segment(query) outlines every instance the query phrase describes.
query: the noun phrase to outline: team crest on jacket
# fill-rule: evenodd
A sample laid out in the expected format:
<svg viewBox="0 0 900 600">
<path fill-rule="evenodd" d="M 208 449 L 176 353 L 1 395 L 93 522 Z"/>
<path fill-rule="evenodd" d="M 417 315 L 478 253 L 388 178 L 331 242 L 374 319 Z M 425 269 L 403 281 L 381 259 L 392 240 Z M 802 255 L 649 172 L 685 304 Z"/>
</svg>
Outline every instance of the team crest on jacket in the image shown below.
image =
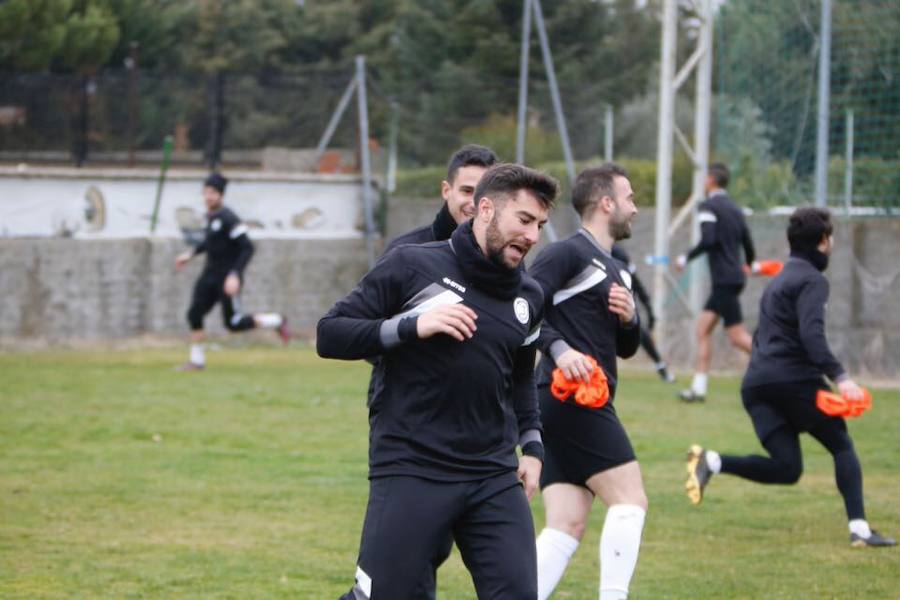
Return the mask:
<svg viewBox="0 0 900 600">
<path fill-rule="evenodd" d="M 221 228 L 222 224 L 220 219 L 216 218 L 211 222 L 210 226 L 213 231 L 217 231 Z"/>
<path fill-rule="evenodd" d="M 622 269 L 620 272 L 620 276 L 622 280 L 626 287 L 630 290 L 632 287 L 632 277 L 628 270 Z"/>
<path fill-rule="evenodd" d="M 529 314 L 530 312 L 528 303 L 523 297 L 517 297 L 514 301 L 514 312 L 517 319 L 523 325 L 528 323 L 529 319 Z"/>
</svg>

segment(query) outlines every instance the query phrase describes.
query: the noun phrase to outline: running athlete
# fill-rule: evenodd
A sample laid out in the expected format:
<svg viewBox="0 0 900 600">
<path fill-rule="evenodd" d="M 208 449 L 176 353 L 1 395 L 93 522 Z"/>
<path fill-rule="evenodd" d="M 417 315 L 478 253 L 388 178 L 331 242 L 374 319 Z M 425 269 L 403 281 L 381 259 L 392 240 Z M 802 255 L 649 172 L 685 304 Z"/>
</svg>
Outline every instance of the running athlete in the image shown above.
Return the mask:
<svg viewBox="0 0 900 600">
<path fill-rule="evenodd" d="M 577 177 L 572 194 L 573 205 L 580 216 L 582 227 L 567 239 L 548 245 L 538 256 L 529 271 L 543 289 L 545 305 L 545 321 L 540 338 L 542 358 L 538 368 L 538 394 L 544 430 L 545 459 L 540 481 L 546 512 L 546 525 L 537 538 L 539 600 L 549 598 L 584 535 L 594 496 L 609 506 L 600 541 L 600 600 L 625 599 L 637 561 L 647 504 L 640 469 L 630 442 L 613 406 L 617 379 L 616 359 L 633 356 L 640 342 L 640 325 L 631 291 L 632 279 L 628 271 L 611 253 L 614 242 L 631 236 L 631 222 L 637 213 L 627 172 L 616 164 L 609 163 L 584 171 Z M 552 371 L 558 366 L 569 379 L 587 381 L 593 369 L 586 356 L 593 357 L 608 379 L 609 401 L 599 409 L 580 406 L 570 398 L 561 403 L 549 391 Z"/>
<path fill-rule="evenodd" d="M 770 456 L 751 455 L 747 456 L 722 455 L 695 445 L 689 450 L 687 492 L 692 504 L 701 503 L 705 488 L 714 473 L 729 473 L 758 483 L 773 484 L 795 484 L 802 474 L 802 457 L 799 434 L 807 431 L 828 450 L 834 460 L 836 483 L 844 501 L 852 547 L 894 546 L 895 540 L 872 531 L 865 517 L 861 467 L 844 419 L 825 415 L 816 407 L 816 396 L 819 390 L 831 390 L 824 377 L 834 382 L 844 397 L 859 398 L 862 392 L 831 352 L 825 334 L 825 308 L 829 293 L 829 284 L 822 272 L 826 269 L 833 246 L 833 228 L 828 210 L 810 207 L 797 209 L 790 218 L 787 234 L 791 252 L 782 272 L 771 281 L 761 297 L 759 324 L 754 336 L 750 364 L 742 382 L 741 395 L 759 440 Z"/>
<path fill-rule="evenodd" d="M 390 242 L 385 250 L 385 254 L 402 244 L 418 244 L 449 239 L 458 225 L 472 218 L 476 212 L 473 199 L 476 186 L 487 169 L 498 162 L 496 154 L 488 148 L 470 144 L 460 148 L 450 158 L 447 171 L 447 179 L 441 182 L 441 193 L 444 203 L 431 224 L 419 227 L 397 237 Z M 445 543 L 438 548 L 431 565 L 432 581 L 422 581 L 423 588 L 416 591 L 416 597 L 425 600 L 434 600 L 433 591 L 435 587 L 433 578 L 438 568 L 450 555 L 453 543 L 452 535 L 448 535 Z M 379 360 L 373 357 L 373 370 L 369 387 L 370 422 L 377 416 L 377 406 L 373 406 L 371 401 L 376 387 L 380 385 Z"/>
<path fill-rule="evenodd" d="M 734 204 L 726 190 L 731 175 L 724 164 L 717 163 L 710 165 L 705 182 L 706 199 L 698 207 L 702 238 L 689 253 L 678 257 L 675 266 L 677 271 L 682 271 L 688 262 L 704 253 L 708 256 L 712 285 L 710 296 L 698 319 L 696 331 L 697 345 L 696 370 L 690 388 L 679 393 L 679 398 L 686 402 L 704 402 L 707 389 L 707 376 L 712 354 L 712 333 L 721 317 L 730 342 L 735 347 L 749 354 L 751 349 L 751 337 L 743 323 L 739 297 L 746 283 L 746 279 L 740 258 L 740 250 L 742 245 L 746 263 L 754 273 L 758 272 L 753 243 L 741 209 Z"/>
<path fill-rule="evenodd" d="M 223 321 L 228 331 L 237 332 L 260 327 L 276 330 L 285 344 L 289 343 L 290 335 L 285 317 L 276 313 L 245 314 L 240 311 L 239 294 L 242 288 L 243 273 L 253 254 L 254 248 L 247 235 L 248 227 L 240 221 L 235 213 L 223 205 L 223 197 L 228 180 L 219 173 L 212 173 L 204 182 L 203 195 L 207 210 L 204 240 L 196 247 L 179 255 L 174 264 L 179 271 L 195 256 L 206 252 L 207 257 L 205 267 L 195 284 L 187 319 L 191 329 L 190 339 L 191 343 L 189 361 L 179 368 L 185 371 L 197 371 L 205 369 L 205 363 L 203 319 L 216 303 L 221 303 Z"/>
<path fill-rule="evenodd" d="M 448 241 L 402 246 L 384 256 L 349 295 L 337 303 L 318 323 L 317 350 L 322 357 L 346 359 L 381 357 L 382 378 L 371 404 L 378 406 L 377 419 L 370 419 L 369 496 L 354 585 L 343 599 L 405 600 L 434 594 L 433 558 L 451 534 L 473 579 L 478 599 L 535 598 L 537 581 L 533 523 L 528 501 L 537 488 L 543 454 L 533 368 L 544 302 L 539 285 L 524 273 L 522 260 L 538 239 L 557 191 L 556 180 L 523 166 L 500 164 L 489 168 L 476 188 L 477 205 L 474 219 L 459 226 Z M 516 458 L 516 446 L 522 446 L 523 457 Z"/>
<path fill-rule="evenodd" d="M 655 322 L 655 318 L 650 297 L 637 273 L 637 268 L 621 244 L 613 244 L 611 255 L 625 265 L 631 277 L 632 291 L 644 307 L 647 315 L 646 324 L 642 323 L 640 333 L 640 345 L 654 362 L 654 366 L 657 373 L 664 382 L 675 383 L 675 377 L 668 371 L 668 367 L 656 347 L 651 334 Z"/>
</svg>

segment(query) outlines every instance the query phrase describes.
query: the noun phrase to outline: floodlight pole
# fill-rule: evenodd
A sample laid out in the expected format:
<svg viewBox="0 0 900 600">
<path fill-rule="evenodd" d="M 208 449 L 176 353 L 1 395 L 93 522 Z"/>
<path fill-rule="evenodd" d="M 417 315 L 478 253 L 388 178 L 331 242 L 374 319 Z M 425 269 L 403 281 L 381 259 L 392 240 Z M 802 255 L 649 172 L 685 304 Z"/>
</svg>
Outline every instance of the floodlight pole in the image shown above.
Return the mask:
<svg viewBox="0 0 900 600">
<path fill-rule="evenodd" d="M 613 159 L 613 139 L 614 117 L 612 104 L 605 104 L 604 117 L 604 157 L 606 162 L 611 162 Z"/>
<path fill-rule="evenodd" d="M 696 214 L 696 206 L 705 196 L 704 184 L 708 169 L 711 116 L 713 26 L 712 0 L 697 0 L 700 23 L 696 48 L 676 74 L 675 70 L 677 22 L 677 0 L 665 0 L 663 7 L 663 24 L 660 75 L 660 95 L 656 198 L 656 248 L 652 262 L 655 266 L 653 304 L 659 327 L 656 332 L 658 344 L 662 347 L 666 321 L 665 309 L 666 285 L 673 285 L 673 279 L 667 276 L 669 261 L 669 241 L 688 216 L 692 216 L 691 240 L 694 245 L 699 239 L 699 225 Z M 669 223 L 671 211 L 671 183 L 673 146 L 676 139 L 693 163 L 692 194 L 673 221 Z M 675 122 L 674 104 L 676 92 L 687 80 L 694 68 L 696 72 L 695 124 L 693 148 Z M 699 265 L 691 265 L 690 274 L 691 286 L 689 308 L 691 312 L 697 312 L 701 301 L 698 277 Z"/>
<path fill-rule="evenodd" d="M 662 347 L 665 324 L 665 297 L 669 250 L 668 241 L 668 233 L 671 199 L 671 183 L 673 147 L 674 93 L 673 79 L 675 66 L 677 15 L 676 0 L 664 0 L 662 15 L 662 35 L 660 67 L 656 192 L 655 240 L 653 307 L 657 322 L 656 332 L 658 343 Z"/>
<path fill-rule="evenodd" d="M 815 172 L 815 205 L 822 207 L 827 205 L 828 134 L 829 116 L 830 84 L 831 28 L 831 0 L 821 0 L 821 16 L 819 40 L 818 89 L 817 138 Z"/>
<path fill-rule="evenodd" d="M 531 31 L 531 0 L 523 0 L 522 34 L 521 39 L 519 84 L 516 153 L 515 160 L 517 164 L 524 164 L 525 154 L 525 144 L 527 124 L 527 106 L 530 39 Z"/>
</svg>

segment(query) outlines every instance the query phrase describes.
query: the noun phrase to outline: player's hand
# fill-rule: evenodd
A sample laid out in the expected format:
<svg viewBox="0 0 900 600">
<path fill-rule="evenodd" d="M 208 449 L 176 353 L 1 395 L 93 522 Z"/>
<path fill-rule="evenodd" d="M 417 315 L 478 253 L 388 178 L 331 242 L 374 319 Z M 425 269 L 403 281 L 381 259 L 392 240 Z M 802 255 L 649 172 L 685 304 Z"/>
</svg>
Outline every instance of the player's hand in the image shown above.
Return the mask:
<svg viewBox="0 0 900 600">
<path fill-rule="evenodd" d="M 623 323 L 628 323 L 632 321 L 635 315 L 635 303 L 632 294 L 625 288 L 617 283 L 613 283 L 610 290 L 608 303 L 610 311 L 618 315 L 620 319 Z"/>
<path fill-rule="evenodd" d="M 845 398 L 853 400 L 859 400 L 863 398 L 863 391 L 852 379 L 848 378 L 837 384 L 840 394 Z"/>
<path fill-rule="evenodd" d="M 518 478 L 523 484 L 527 499 L 530 501 L 537 491 L 542 467 L 542 462 L 534 456 L 523 455 L 519 457 L 519 463 L 517 471 Z"/>
<path fill-rule="evenodd" d="M 586 355 L 573 349 L 569 349 L 559 355 L 556 361 L 557 367 L 561 369 L 566 378 L 570 381 L 589 381 L 593 368 L 588 360 Z"/>
<path fill-rule="evenodd" d="M 417 334 L 420 339 L 428 338 L 438 334 L 446 334 L 459 341 L 464 341 L 472 337 L 476 329 L 477 314 L 470 308 L 461 304 L 453 304 L 436 307 L 420 315 L 417 320 Z"/>
<path fill-rule="evenodd" d="M 189 250 L 178 255 L 175 260 L 175 268 L 180 271 L 190 260 L 193 256 L 193 253 Z"/>
<path fill-rule="evenodd" d="M 223 289 L 226 295 L 233 297 L 233 296 L 237 295 L 240 290 L 241 284 L 240 279 L 237 275 L 232 273 L 227 276 L 224 283 Z"/>
<path fill-rule="evenodd" d="M 675 271 L 679 273 L 683 272 L 685 268 L 687 263 L 687 259 L 686 255 L 682 254 L 677 256 L 673 264 Z"/>
</svg>

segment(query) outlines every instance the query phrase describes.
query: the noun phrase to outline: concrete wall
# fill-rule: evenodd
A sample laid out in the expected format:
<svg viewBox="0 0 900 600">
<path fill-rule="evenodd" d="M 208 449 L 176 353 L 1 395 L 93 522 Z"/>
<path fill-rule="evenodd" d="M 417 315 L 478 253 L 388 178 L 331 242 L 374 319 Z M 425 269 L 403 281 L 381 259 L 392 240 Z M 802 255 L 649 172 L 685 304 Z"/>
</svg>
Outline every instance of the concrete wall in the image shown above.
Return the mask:
<svg viewBox="0 0 900 600">
<path fill-rule="evenodd" d="M 178 275 L 172 267 L 175 255 L 185 247 L 180 241 L 170 239 L 82 240 L 52 239 L 0 239 L 0 337 L 62 339 L 123 337 L 140 333 L 183 333 L 186 329 L 184 317 L 193 284 L 201 265 L 197 262 Z M 851 372 L 878 378 L 897 378 L 900 363 L 900 219 L 837 220 L 836 249 L 827 273 L 832 286 L 828 311 L 828 333 L 833 349 Z M 285 311 L 297 330 L 308 331 L 335 300 L 350 291 L 366 270 L 365 244 L 363 239 L 323 240 L 256 240 L 257 253 L 248 269 L 243 304 L 246 310 Z M 666 303 L 669 321 L 662 350 L 668 360 L 681 368 L 691 366 L 694 319 L 670 291 Z M 441 204 L 437 198 L 431 201 L 392 199 L 387 227 L 387 239 L 416 226 L 430 221 Z M 786 217 L 756 216 L 749 218 L 759 257 L 784 259 L 788 255 L 785 235 Z M 646 285 L 652 288 L 652 273 L 642 260 L 653 248 L 653 210 L 642 210 L 635 223 L 633 238 L 625 244 L 638 266 L 638 273 Z M 757 320 L 758 302 L 768 279 L 752 277 L 741 299 L 746 323 L 752 332 Z M 721 330 L 716 336 L 715 368 L 740 370 L 747 358 L 729 347 Z M 561 237 L 572 230 L 571 208 L 563 207 L 552 217 Z M 211 332 L 224 332 L 217 308 L 207 321 Z M 686 240 L 673 242 L 673 255 L 687 248 Z"/>
</svg>

